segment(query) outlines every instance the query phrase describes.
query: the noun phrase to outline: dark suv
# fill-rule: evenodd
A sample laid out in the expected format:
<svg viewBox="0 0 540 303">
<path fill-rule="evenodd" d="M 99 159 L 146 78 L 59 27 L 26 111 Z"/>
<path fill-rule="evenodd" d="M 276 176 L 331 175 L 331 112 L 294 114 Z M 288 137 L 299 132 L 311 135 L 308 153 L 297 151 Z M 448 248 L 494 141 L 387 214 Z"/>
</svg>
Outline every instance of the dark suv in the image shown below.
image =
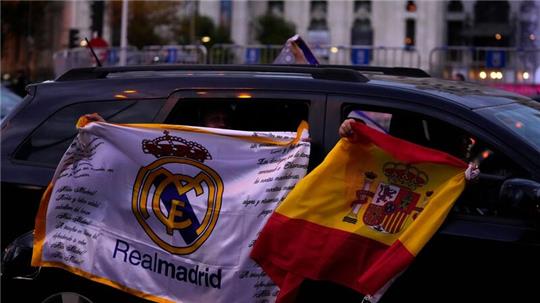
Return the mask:
<svg viewBox="0 0 540 303">
<path fill-rule="evenodd" d="M 477 182 L 468 186 L 441 229 L 382 298 L 382 302 L 434 301 L 438 298 L 470 301 L 471 296 L 496 301 L 514 301 L 520 298 L 540 303 L 537 276 L 540 270 L 540 104 L 525 97 L 467 83 L 435 79 L 418 69 L 338 66 L 192 65 L 73 69 L 53 81 L 30 85 L 24 102 L 2 122 L 1 155 L 2 159 L 1 224 L 3 259 L 2 302 L 60 302 L 78 294 L 93 302 L 134 301 L 142 300 L 57 269 L 32 270 L 25 255 L 31 252 L 32 234 L 21 235 L 32 230 L 40 197 L 51 178 L 58 162 L 76 134 L 75 123 L 80 115 L 96 112 L 112 123 L 158 123 L 200 125 L 202 110 L 227 103 L 233 110 L 233 129 L 295 131 L 300 121 L 309 121 L 312 146 L 310 169 L 318 165 L 339 139 L 338 128 L 343 120 L 356 114 L 369 117 L 390 134 L 426 146 L 442 150 L 479 164 L 482 174 Z M 301 287 L 298 301 L 360 302 L 362 296 L 340 286 L 326 282 L 307 281 Z M 469 140 L 466 152 L 453 149 L 455 140 Z M 48 297 L 62 291 L 64 296 Z"/>
</svg>

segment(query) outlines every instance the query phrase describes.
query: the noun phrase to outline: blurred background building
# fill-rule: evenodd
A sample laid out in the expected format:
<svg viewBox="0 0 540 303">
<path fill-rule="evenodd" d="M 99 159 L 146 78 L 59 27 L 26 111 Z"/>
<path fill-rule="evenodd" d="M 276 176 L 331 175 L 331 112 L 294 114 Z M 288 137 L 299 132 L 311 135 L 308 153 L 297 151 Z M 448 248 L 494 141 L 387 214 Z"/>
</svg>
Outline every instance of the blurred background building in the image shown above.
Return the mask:
<svg viewBox="0 0 540 303">
<path fill-rule="evenodd" d="M 321 1 L 299 0 L 277 1 L 203 0 L 199 1 L 143 1 L 129 2 L 127 64 L 178 63 L 268 63 L 276 56 L 286 39 L 297 33 L 305 39 L 323 63 L 420 67 L 437 76 L 450 78 L 458 76 L 469 80 L 516 84 L 534 84 L 540 81 L 539 59 L 540 15 L 540 1 L 377 1 L 355 0 Z M 34 81 L 51 78 L 68 68 L 95 64 L 87 49 L 80 47 L 85 45 L 85 36 L 98 51 L 98 56 L 105 65 L 119 65 L 122 1 L 76 1 L 56 2 L 2 1 L 2 73 L 14 76 L 22 72 Z"/>
</svg>

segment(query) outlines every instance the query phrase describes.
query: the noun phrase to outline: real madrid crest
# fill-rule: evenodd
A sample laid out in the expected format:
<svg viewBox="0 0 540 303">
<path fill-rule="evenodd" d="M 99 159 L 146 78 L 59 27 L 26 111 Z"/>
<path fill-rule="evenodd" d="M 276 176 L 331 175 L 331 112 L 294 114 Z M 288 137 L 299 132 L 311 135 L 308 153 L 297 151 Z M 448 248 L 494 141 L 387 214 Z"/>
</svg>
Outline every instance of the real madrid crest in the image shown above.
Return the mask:
<svg viewBox="0 0 540 303">
<path fill-rule="evenodd" d="M 132 211 L 148 236 L 159 246 L 170 253 L 178 255 L 190 254 L 197 250 L 209 237 L 216 225 L 220 212 L 224 186 L 221 177 L 211 168 L 205 165 L 203 161 L 212 159 L 207 149 L 198 143 L 174 136 L 170 136 L 168 131 L 164 131 L 164 135 L 155 139 L 142 141 L 142 148 L 145 153 L 154 155 L 157 159 L 139 170 L 133 189 L 132 202 Z"/>
</svg>

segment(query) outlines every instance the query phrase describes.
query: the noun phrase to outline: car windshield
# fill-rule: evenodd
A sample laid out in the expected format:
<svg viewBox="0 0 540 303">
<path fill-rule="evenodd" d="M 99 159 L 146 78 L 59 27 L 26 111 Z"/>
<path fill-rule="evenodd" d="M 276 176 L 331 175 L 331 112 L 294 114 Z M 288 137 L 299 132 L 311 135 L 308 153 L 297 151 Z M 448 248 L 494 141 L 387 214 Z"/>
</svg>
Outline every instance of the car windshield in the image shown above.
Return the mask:
<svg viewBox="0 0 540 303">
<path fill-rule="evenodd" d="M 1 106 L 0 115 L 0 121 L 4 119 L 22 100 L 22 98 L 11 91 L 9 89 L 2 85 L 1 87 L 0 85 L 0 102 Z"/>
<path fill-rule="evenodd" d="M 513 131 L 513 132 L 536 148 L 536 150 L 540 151 L 540 103 L 531 100 L 530 102 L 515 103 L 501 106 L 486 108 L 479 110 L 481 111 L 490 117 L 496 122 Z"/>
</svg>

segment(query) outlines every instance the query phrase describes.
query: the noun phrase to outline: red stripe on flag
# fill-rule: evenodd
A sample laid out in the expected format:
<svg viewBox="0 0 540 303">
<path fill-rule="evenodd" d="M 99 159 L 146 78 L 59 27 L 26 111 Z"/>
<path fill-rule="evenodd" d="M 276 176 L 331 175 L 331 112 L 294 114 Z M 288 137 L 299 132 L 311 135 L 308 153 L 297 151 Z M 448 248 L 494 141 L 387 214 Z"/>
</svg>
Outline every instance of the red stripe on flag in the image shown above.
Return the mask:
<svg viewBox="0 0 540 303">
<path fill-rule="evenodd" d="M 466 168 L 467 164 L 463 161 L 453 156 L 437 150 L 421 146 L 378 131 L 370 127 L 358 122 L 354 122 L 352 127 L 356 135 L 356 142 L 359 143 L 361 142 L 372 143 L 390 154 L 396 159 L 410 164 L 428 162 L 448 165 L 460 168 Z"/>
<path fill-rule="evenodd" d="M 415 257 L 398 241 L 390 247 L 382 243 L 351 233 L 318 225 L 304 220 L 292 219 L 278 213 L 274 213 L 266 224 L 257 241 L 251 253 L 251 257 L 257 262 L 280 288 L 290 290 L 290 286 L 286 284 L 287 272 L 306 278 L 314 280 L 326 280 L 335 282 L 356 290 L 363 294 L 373 294 L 389 280 L 405 269 Z"/>
</svg>

